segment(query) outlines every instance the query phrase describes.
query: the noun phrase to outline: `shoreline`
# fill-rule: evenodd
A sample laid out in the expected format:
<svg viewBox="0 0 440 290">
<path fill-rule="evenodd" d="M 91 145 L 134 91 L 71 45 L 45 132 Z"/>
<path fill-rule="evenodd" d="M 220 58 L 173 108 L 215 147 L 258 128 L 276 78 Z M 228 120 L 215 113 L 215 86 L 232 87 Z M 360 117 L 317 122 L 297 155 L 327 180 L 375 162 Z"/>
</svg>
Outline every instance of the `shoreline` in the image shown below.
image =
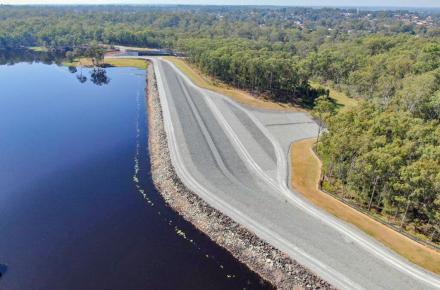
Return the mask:
<svg viewBox="0 0 440 290">
<path fill-rule="evenodd" d="M 194 193 L 187 189 L 176 174 L 170 159 L 167 140 L 162 117 L 162 109 L 157 89 L 155 76 L 152 63 L 148 66 L 147 81 L 147 96 L 149 127 L 149 147 L 151 163 L 151 169 L 153 181 L 158 191 L 163 197 L 167 204 L 199 230 L 204 233 L 213 241 L 230 252 L 233 256 L 275 287 L 279 289 L 336 289 L 328 283 L 317 276 L 313 272 L 299 264 L 288 256 L 262 240 L 234 221 L 217 210 L 211 207 Z"/>
</svg>

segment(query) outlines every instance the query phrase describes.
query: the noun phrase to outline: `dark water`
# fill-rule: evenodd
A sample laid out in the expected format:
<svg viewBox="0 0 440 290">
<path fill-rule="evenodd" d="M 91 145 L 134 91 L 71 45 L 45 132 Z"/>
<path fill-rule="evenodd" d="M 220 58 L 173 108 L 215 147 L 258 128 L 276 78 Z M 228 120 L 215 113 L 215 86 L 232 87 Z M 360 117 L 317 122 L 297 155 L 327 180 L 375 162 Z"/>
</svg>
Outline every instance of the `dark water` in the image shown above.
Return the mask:
<svg viewBox="0 0 440 290">
<path fill-rule="evenodd" d="M 147 150 L 147 130 L 144 93 L 145 72 L 128 68 L 110 68 L 105 72 L 110 82 L 97 85 L 90 81 L 91 73 L 86 68 L 82 72 L 88 80 L 81 84 L 76 76 L 80 71 L 73 73 L 66 68 L 53 65 L 19 63 L 12 66 L 0 66 L 0 273 L 0 289 L 14 290 L 39 289 L 257 289 L 269 287 L 261 284 L 259 278 L 183 220 L 167 207 L 152 185 Z"/>
</svg>

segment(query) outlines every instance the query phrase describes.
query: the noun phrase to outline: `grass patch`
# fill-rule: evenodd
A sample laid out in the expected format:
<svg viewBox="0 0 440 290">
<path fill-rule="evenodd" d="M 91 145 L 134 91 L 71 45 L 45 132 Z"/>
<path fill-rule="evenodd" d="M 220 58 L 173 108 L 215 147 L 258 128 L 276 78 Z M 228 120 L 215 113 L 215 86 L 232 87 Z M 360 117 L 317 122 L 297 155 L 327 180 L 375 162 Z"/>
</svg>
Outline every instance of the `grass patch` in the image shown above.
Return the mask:
<svg viewBox="0 0 440 290">
<path fill-rule="evenodd" d="M 336 101 L 336 102 L 341 109 L 346 110 L 354 107 L 357 106 L 358 102 L 357 100 L 349 97 L 344 93 L 335 89 L 330 86 L 326 85 L 323 85 L 317 82 L 312 82 L 311 80 L 310 84 L 313 88 L 317 88 L 322 87 L 320 88 L 328 89 L 330 93 L 330 98 L 331 98 Z"/>
<path fill-rule="evenodd" d="M 85 67 L 89 67 L 93 66 L 92 60 L 89 58 L 78 58 L 74 60 L 70 62 L 71 61 L 66 61 L 62 63 L 65 66 Z"/>
<path fill-rule="evenodd" d="M 236 101 L 242 104 L 257 108 L 288 111 L 297 111 L 300 109 L 291 105 L 279 103 L 269 101 L 258 98 L 245 91 L 237 89 L 205 75 L 196 68 L 181 58 L 173 57 L 164 57 L 164 59 L 171 61 L 174 65 L 186 75 L 198 86 L 230 97 Z"/>
<path fill-rule="evenodd" d="M 140 69 L 144 70 L 148 67 L 148 63 L 146 60 L 140 59 L 133 59 L 125 58 L 121 59 L 113 58 L 105 58 L 102 64 L 100 64 L 104 67 L 131 67 Z M 72 62 L 64 62 L 63 65 L 66 66 L 76 66 L 89 67 L 93 66 L 92 60 L 89 58 L 78 58 L 80 59 L 76 59 Z"/>
<path fill-rule="evenodd" d="M 291 186 L 297 190 L 312 203 L 328 212 L 338 218 L 354 225 L 383 244 L 414 263 L 437 274 L 440 274 L 440 253 L 428 247 L 422 245 L 393 230 L 345 204 L 318 189 L 318 185 L 321 172 L 321 163 L 312 149 L 316 139 L 309 139 L 292 144 L 291 149 Z"/>
<path fill-rule="evenodd" d="M 138 59 L 130 59 L 126 58 L 122 59 L 116 59 L 109 58 L 105 59 L 104 63 L 110 66 L 117 67 L 131 67 L 141 69 L 143 70 L 147 69 L 148 64 L 148 60 Z"/>
<path fill-rule="evenodd" d="M 36 52 L 47 52 L 48 50 L 49 49 L 43 46 L 34 46 L 32 47 L 28 47 L 28 49 L 33 51 Z"/>
</svg>

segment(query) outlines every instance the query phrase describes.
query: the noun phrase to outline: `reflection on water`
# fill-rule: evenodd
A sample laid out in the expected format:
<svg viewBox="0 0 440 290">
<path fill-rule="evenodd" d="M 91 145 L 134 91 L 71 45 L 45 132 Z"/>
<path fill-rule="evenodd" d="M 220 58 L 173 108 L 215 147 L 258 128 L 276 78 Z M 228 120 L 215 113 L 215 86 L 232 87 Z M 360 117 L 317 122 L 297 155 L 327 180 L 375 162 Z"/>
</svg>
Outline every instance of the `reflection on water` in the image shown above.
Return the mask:
<svg viewBox="0 0 440 290">
<path fill-rule="evenodd" d="M 69 72 L 73 74 L 77 72 L 77 68 L 74 66 L 69 66 L 68 68 Z"/>
<path fill-rule="evenodd" d="M 60 65 L 65 59 L 65 51 L 35 51 L 28 49 L 0 49 L 0 66 L 5 64 L 10 65 L 21 62 L 34 63 L 55 64 Z M 110 82 L 110 78 L 108 77 L 105 69 L 100 67 L 94 67 L 90 72 L 90 81 L 94 84 L 100 86 L 106 85 Z M 83 68 L 81 67 L 79 68 L 79 72 L 77 75 L 78 68 L 74 66 L 69 66 L 68 71 L 73 74 L 75 74 L 77 80 L 81 83 L 85 83 L 88 79 L 83 73 Z"/>
<path fill-rule="evenodd" d="M 95 67 L 91 72 L 91 81 L 96 85 L 101 86 L 109 83 L 110 82 L 110 78 L 108 78 L 106 73 L 105 69 L 97 67 Z"/>
<path fill-rule="evenodd" d="M 258 277 L 172 211 L 154 188 L 151 178 L 148 151 L 145 94 L 145 72 L 128 68 L 107 68 L 105 73 L 107 85 L 97 86 L 93 81 L 77 82 L 76 75 L 91 77 L 95 70 L 84 68 L 68 68 L 51 65 L 19 63 L 13 66 L 0 66 L 0 154 L 0 254 L 1 290 L 40 289 L 131 289 L 263 289 L 268 288 Z M 23 87 L 23 76 L 27 77 Z"/>
<path fill-rule="evenodd" d="M 61 51 L 35 51 L 28 49 L 22 48 L 24 49 L 0 49 L 0 65 L 11 65 L 22 62 L 31 63 L 35 62 L 39 63 L 50 64 L 61 64 L 65 58 L 65 52 Z"/>
<path fill-rule="evenodd" d="M 76 75 L 77 78 L 80 83 L 85 83 L 87 81 L 87 77 L 83 75 L 82 70 L 82 66 L 80 69 L 80 73 Z"/>
<path fill-rule="evenodd" d="M 109 84 L 110 80 L 105 69 L 104 68 L 94 67 L 90 72 L 91 78 L 90 76 L 90 81 L 94 84 L 100 86 Z M 84 68 L 80 67 L 80 71 L 76 76 L 76 77 L 80 83 L 84 83 L 88 81 L 87 77 L 83 74 L 83 69 Z M 75 73 L 78 71 L 76 67 L 71 66 L 68 68 L 71 73 Z"/>
<path fill-rule="evenodd" d="M 7 270 L 7 266 L 3 264 L 0 264 L 0 278 L 5 274 Z"/>
</svg>

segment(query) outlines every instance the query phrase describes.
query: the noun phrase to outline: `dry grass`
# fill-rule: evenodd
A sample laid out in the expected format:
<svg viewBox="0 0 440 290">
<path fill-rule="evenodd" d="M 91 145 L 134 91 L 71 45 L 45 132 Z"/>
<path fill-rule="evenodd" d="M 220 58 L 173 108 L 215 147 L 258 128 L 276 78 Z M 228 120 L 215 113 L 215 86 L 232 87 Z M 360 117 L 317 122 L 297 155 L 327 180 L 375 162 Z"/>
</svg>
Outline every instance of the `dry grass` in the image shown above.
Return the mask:
<svg viewBox="0 0 440 290">
<path fill-rule="evenodd" d="M 276 110 L 291 111 L 298 111 L 302 109 L 295 107 L 291 105 L 267 101 L 256 97 L 245 91 L 237 89 L 213 79 L 206 76 L 202 73 L 196 68 L 192 66 L 182 58 L 172 57 L 166 57 L 164 58 L 170 61 L 179 69 L 193 81 L 197 86 L 214 91 L 219 93 L 230 97 L 240 103 L 256 108 Z"/>
<path fill-rule="evenodd" d="M 348 109 L 354 107 L 358 104 L 357 100 L 349 97 L 345 94 L 329 86 L 320 84 L 316 82 L 310 82 L 311 86 L 315 88 L 321 87 L 329 90 L 330 92 L 330 97 L 335 100 L 338 105 L 344 109 Z"/>
<path fill-rule="evenodd" d="M 291 151 L 292 176 L 291 181 L 292 186 L 300 192 L 305 197 L 314 204 L 346 222 L 350 223 L 354 225 L 404 257 L 416 264 L 435 273 L 440 274 L 440 253 L 428 247 L 422 245 L 414 241 L 378 222 L 364 214 L 348 206 L 318 189 L 318 184 L 321 171 L 321 162 L 312 150 L 315 140 L 309 139 L 292 144 Z"/>
<path fill-rule="evenodd" d="M 71 62 L 67 61 L 63 62 L 63 65 L 66 66 L 76 66 L 89 67 L 93 66 L 92 60 L 89 58 L 78 58 L 80 59 L 76 59 Z"/>
<path fill-rule="evenodd" d="M 29 49 L 35 52 L 47 52 L 48 50 L 49 49 L 43 46 L 31 46 L 33 47 L 29 47 Z"/>
</svg>

